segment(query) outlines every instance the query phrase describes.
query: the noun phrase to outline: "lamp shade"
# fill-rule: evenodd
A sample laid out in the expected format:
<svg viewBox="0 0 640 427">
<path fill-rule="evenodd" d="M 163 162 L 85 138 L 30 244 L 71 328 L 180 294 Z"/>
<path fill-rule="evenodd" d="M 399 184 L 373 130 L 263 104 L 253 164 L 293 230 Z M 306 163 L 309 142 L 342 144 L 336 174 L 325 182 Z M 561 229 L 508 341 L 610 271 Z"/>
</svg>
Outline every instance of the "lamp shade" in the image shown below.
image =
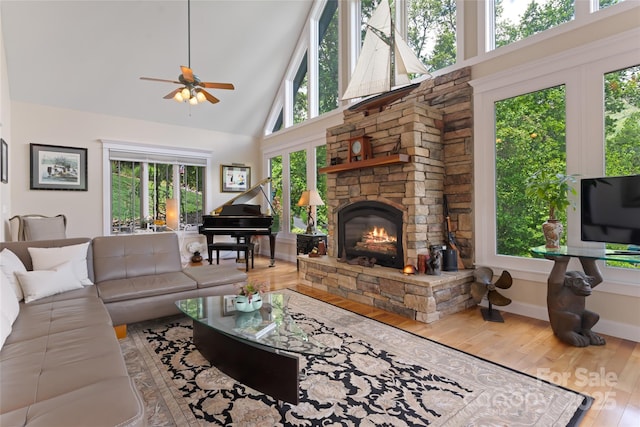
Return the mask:
<svg viewBox="0 0 640 427">
<path fill-rule="evenodd" d="M 166 223 L 168 228 L 172 230 L 178 230 L 179 225 L 178 214 L 178 210 L 177 199 L 166 199 Z"/>
<path fill-rule="evenodd" d="M 324 204 L 317 190 L 305 190 L 302 194 L 296 206 L 320 206 L 324 205 Z"/>
</svg>

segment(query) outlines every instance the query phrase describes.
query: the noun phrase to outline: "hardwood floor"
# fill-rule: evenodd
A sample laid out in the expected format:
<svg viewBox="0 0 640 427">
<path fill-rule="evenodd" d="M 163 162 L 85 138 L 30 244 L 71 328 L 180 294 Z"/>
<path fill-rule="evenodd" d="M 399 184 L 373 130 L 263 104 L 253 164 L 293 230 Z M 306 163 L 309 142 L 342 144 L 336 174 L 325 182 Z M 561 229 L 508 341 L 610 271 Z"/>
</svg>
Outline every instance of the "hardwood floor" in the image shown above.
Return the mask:
<svg viewBox="0 0 640 427">
<path fill-rule="evenodd" d="M 249 271 L 250 280 L 269 282 L 271 290 L 290 288 L 335 305 L 425 337 L 485 359 L 595 397 L 595 401 L 580 426 L 629 426 L 638 427 L 640 423 L 640 343 L 608 336 L 606 346 L 577 348 L 566 345 L 555 338 L 548 322 L 503 312 L 505 323 L 485 322 L 477 307 L 451 315 L 431 324 L 418 322 L 366 305 L 347 300 L 340 297 L 299 284 L 295 264 L 277 260 L 275 267 L 269 269 L 267 257 L 255 257 L 255 268 Z M 232 259 L 220 262 L 233 263 Z"/>
</svg>

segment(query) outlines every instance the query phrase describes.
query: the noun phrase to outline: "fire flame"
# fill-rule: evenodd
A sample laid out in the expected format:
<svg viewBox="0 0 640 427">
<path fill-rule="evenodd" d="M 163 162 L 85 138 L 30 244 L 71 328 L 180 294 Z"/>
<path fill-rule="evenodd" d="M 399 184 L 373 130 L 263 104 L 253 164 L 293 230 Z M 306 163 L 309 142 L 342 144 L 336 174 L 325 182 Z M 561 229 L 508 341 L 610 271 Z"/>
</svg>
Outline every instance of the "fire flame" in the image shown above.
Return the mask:
<svg viewBox="0 0 640 427">
<path fill-rule="evenodd" d="M 375 227 L 363 236 L 367 239 L 371 241 L 378 242 L 394 242 L 397 240 L 395 236 L 390 236 L 387 232 L 383 227 L 379 228 Z"/>
</svg>

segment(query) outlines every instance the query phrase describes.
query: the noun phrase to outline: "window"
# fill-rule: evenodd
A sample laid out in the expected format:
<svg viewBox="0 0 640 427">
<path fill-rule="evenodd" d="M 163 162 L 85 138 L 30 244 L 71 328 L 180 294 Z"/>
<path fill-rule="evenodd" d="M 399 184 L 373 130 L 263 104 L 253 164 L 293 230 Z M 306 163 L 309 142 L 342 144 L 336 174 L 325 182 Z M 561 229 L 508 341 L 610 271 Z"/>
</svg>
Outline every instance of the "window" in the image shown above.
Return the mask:
<svg viewBox="0 0 640 427">
<path fill-rule="evenodd" d="M 293 104 L 293 124 L 304 122 L 308 117 L 308 83 L 307 60 L 307 55 L 306 52 L 300 64 L 297 72 L 293 81 L 293 89 L 294 93 Z"/>
<path fill-rule="evenodd" d="M 496 241 L 497 253 L 502 255 L 529 256 L 529 248 L 539 245 L 543 240 L 540 226 L 549 216 L 547 208 L 536 204 L 525 195 L 527 178 L 537 172 L 554 174 L 566 172 L 565 132 L 566 123 L 565 86 L 558 86 L 495 102 L 495 126 L 496 216 Z M 566 212 L 559 212 L 556 216 L 561 222 L 566 223 Z M 565 234 L 561 243 L 567 242 Z"/>
<path fill-rule="evenodd" d="M 104 143 L 105 158 L 108 163 L 109 176 L 105 178 L 106 192 L 110 197 L 104 212 L 109 224 L 105 229 L 105 234 L 133 233 L 137 231 L 162 230 L 168 228 L 176 230 L 197 230 L 197 225 L 201 223 L 205 205 L 205 182 L 207 158 L 201 153 L 193 153 L 202 157 L 188 157 L 182 149 L 179 155 L 172 154 L 170 150 L 159 148 L 155 152 L 154 148 Z M 175 220 L 170 216 L 173 212 Z"/>
<path fill-rule="evenodd" d="M 319 41 L 318 52 L 318 61 L 319 101 L 319 115 L 338 108 L 338 84 L 339 80 L 338 69 L 338 50 L 339 46 L 338 33 L 338 0 L 329 0 L 326 5 L 318 24 Z"/>
<path fill-rule="evenodd" d="M 456 63 L 457 42 L 456 33 L 456 0 L 446 0 L 434 2 L 423 0 L 413 0 L 409 2 L 408 15 L 408 38 L 407 42 L 424 64 L 431 70 L 437 70 Z"/>
<path fill-rule="evenodd" d="M 323 145 L 315 147 L 316 169 L 316 188 L 323 202 L 327 200 L 327 175 L 318 172 L 319 169 L 327 165 L 326 158 L 326 145 Z M 316 206 L 316 228 L 318 233 L 324 234 L 328 234 L 328 212 L 326 204 L 321 206 Z"/>
<path fill-rule="evenodd" d="M 495 48 L 501 47 L 557 26 L 573 19 L 575 14 L 574 5 L 574 0 L 542 0 L 514 1 L 494 0 L 494 17 L 495 27 L 493 31 Z"/>
<path fill-rule="evenodd" d="M 272 226 L 272 231 L 279 231 L 282 229 L 283 213 L 283 169 L 282 154 L 269 158 L 269 171 L 271 179 L 270 197 L 270 201 L 273 208 L 274 223 Z"/>
<path fill-rule="evenodd" d="M 605 176 L 640 175 L 640 66 L 634 66 L 604 74 L 604 110 Z M 608 265 L 624 268 L 631 268 L 640 269 L 640 265 L 614 262 L 608 262 Z M 626 245 L 614 244 L 607 244 L 606 247 L 610 249 L 626 249 Z"/>
<path fill-rule="evenodd" d="M 307 206 L 298 206 L 297 203 L 302 195 L 303 191 L 307 190 L 307 159 L 306 150 L 301 150 L 290 153 L 289 158 L 290 198 L 290 232 L 297 234 L 302 233 L 306 230 L 307 222 Z"/>
</svg>

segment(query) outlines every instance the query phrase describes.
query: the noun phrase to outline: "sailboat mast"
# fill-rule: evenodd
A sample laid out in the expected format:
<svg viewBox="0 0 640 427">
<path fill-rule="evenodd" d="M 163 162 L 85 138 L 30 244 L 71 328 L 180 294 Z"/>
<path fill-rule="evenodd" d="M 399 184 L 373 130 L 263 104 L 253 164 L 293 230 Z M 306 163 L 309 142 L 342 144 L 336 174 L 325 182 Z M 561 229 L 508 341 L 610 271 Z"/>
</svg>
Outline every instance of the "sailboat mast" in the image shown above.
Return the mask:
<svg viewBox="0 0 640 427">
<path fill-rule="evenodd" d="M 391 24 L 390 33 L 390 38 L 389 42 L 390 52 L 389 51 L 390 59 L 390 65 L 389 69 L 390 75 L 390 88 L 388 89 L 392 89 L 395 85 L 395 28 L 393 11 L 391 10 L 391 6 L 389 3 L 390 26 Z"/>
</svg>

